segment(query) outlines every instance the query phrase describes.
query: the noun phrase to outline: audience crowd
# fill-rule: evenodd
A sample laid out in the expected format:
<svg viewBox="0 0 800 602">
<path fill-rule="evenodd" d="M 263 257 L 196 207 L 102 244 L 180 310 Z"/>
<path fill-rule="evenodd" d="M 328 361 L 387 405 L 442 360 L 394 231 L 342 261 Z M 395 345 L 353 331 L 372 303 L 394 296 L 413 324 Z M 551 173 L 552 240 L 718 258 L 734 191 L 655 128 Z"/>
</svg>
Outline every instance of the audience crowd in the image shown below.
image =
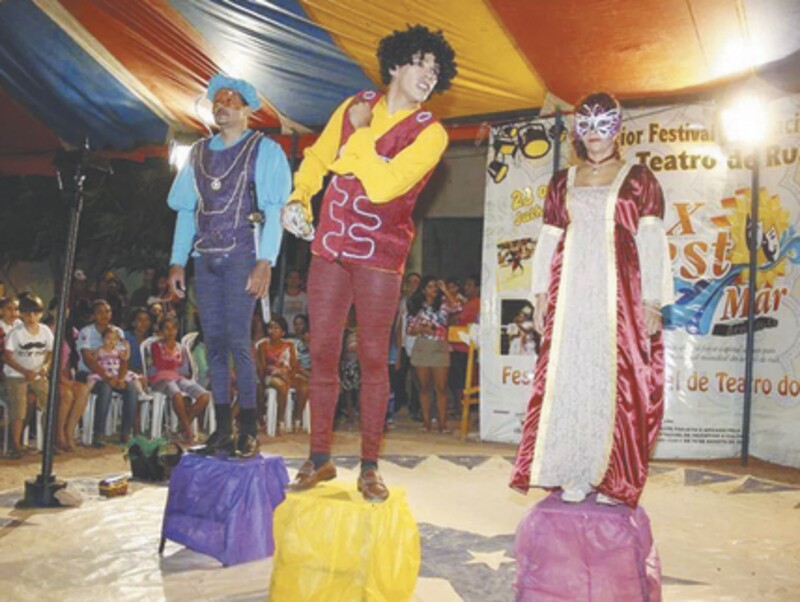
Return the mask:
<svg viewBox="0 0 800 602">
<path fill-rule="evenodd" d="M 112 442 L 124 445 L 132 435 L 138 434 L 143 412 L 151 412 L 153 395 L 165 396 L 168 432 L 183 444 L 192 444 L 212 407 L 208 367 L 202 331 L 202 315 L 184 315 L 184 306 L 169 295 L 165 275 L 150 267 L 143 272 L 143 284 L 128 296 L 124 283 L 111 271 L 106 272 L 92 287 L 82 269 L 75 272 L 68 307 L 68 320 L 57 374 L 59 399 L 55 438 L 55 453 L 67 453 L 76 450 L 76 432 L 81 425 L 91 429 L 90 445 L 101 448 Z M 480 308 L 480 280 L 476 275 L 461 281 L 410 272 L 405 276 L 393 326 L 388 367 L 391 389 L 385 428 L 392 428 L 394 415 L 403 409 L 427 431 L 450 432 L 448 417 L 458 410 L 465 378 L 468 347 L 456 332 L 479 320 Z M 260 306 L 253 317 L 252 337 L 258 377 L 258 412 L 264 429 L 270 399 L 277 405 L 277 434 L 302 431 L 311 369 L 309 342 L 313 335 L 302 271 L 291 268 L 287 273 L 283 298 L 271 300 L 275 312 L 264 326 Z M 17 299 L 0 296 L 0 399 L 9 434 L 8 457 L 17 458 L 32 451 L 23 436 L 36 426 L 36 416 L 45 406 L 52 354 L 57 298 L 45 309 L 40 299 L 31 293 L 21 293 Z M 357 315 L 352 307 L 342 342 L 340 366 L 340 399 L 336 421 L 349 425 L 358 420 L 361 375 L 357 352 L 360 337 L 369 337 L 371 333 L 359 330 Z M 81 420 L 90 403 L 94 414 L 91 426 Z M 231 378 L 232 398 L 236 398 L 235 379 Z M 118 424 L 111 424 L 109 417 L 119 417 Z"/>
</svg>

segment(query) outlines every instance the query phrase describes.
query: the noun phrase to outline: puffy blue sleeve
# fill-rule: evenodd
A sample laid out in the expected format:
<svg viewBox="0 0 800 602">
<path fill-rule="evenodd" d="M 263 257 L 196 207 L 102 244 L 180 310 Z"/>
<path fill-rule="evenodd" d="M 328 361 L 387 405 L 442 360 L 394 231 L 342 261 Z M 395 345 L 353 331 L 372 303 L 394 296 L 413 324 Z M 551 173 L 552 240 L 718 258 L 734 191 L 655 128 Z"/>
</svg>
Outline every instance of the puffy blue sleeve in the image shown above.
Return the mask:
<svg viewBox="0 0 800 602">
<path fill-rule="evenodd" d="M 170 190 L 167 201 L 168 206 L 177 212 L 177 217 L 174 233 L 170 265 L 176 264 L 182 266 L 187 263 L 196 231 L 195 214 L 197 199 L 191 160 L 187 162 L 178 173 Z"/>
<path fill-rule="evenodd" d="M 260 143 L 259 151 L 256 163 L 255 174 L 258 205 L 260 210 L 264 213 L 265 221 L 261 236 L 259 247 L 258 259 L 267 259 L 274 267 L 280 250 L 283 232 L 281 221 L 281 209 L 285 204 L 291 191 L 292 180 L 290 167 L 282 148 L 275 142 L 267 138 L 263 138 Z"/>
</svg>

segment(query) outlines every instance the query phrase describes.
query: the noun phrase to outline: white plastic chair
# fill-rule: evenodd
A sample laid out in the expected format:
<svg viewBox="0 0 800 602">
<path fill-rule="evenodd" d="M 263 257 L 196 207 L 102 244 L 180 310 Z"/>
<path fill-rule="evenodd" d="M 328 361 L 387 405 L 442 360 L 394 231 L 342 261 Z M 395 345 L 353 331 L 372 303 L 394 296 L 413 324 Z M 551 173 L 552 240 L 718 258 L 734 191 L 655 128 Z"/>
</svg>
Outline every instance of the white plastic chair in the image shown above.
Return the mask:
<svg viewBox="0 0 800 602">
<path fill-rule="evenodd" d="M 92 443 L 96 402 L 96 394 L 91 393 L 89 396 L 87 405 L 81 420 L 81 441 L 86 447 Z M 121 413 L 123 399 L 120 393 L 112 391 L 109 409 L 104 430 L 105 435 L 113 434 L 117 422 Z"/>
<path fill-rule="evenodd" d="M 275 437 L 277 430 L 277 413 L 278 409 L 277 398 L 277 391 L 273 388 L 267 388 L 266 392 L 267 396 L 266 413 L 266 433 L 268 436 Z"/>
<path fill-rule="evenodd" d="M 168 401 L 163 393 L 152 390 L 149 385 L 148 370 L 152 344 L 160 338 L 156 336 L 151 336 L 144 340 L 140 345 L 140 351 L 142 363 L 143 379 L 143 386 L 145 390 L 152 399 L 152 422 L 150 426 L 150 432 L 151 438 L 156 438 L 161 437 L 164 420 L 165 408 Z"/>
<path fill-rule="evenodd" d="M 291 388 L 289 392 L 289 398 L 291 401 L 287 400 L 287 413 L 285 417 L 285 425 L 294 426 L 290 423 L 293 412 L 294 406 L 296 402 L 295 398 L 297 394 L 295 389 Z M 302 418 L 302 428 L 306 433 L 310 433 L 310 404 L 307 398 Z M 297 340 L 289 337 L 288 341 L 293 345 L 295 352 L 295 357 L 297 357 Z M 291 411 L 289 411 L 290 405 L 291 403 Z"/>
<path fill-rule="evenodd" d="M 192 351 L 199 332 L 195 331 L 184 334 L 181 340 L 181 345 L 188 355 L 192 379 L 199 383 L 198 376 L 199 369 Z M 204 420 L 204 429 L 210 434 L 216 430 L 216 418 L 214 408 L 214 403 L 213 394 L 209 387 L 209 403 L 206 410 Z M 177 422 L 177 415 L 172 419 Z"/>
</svg>

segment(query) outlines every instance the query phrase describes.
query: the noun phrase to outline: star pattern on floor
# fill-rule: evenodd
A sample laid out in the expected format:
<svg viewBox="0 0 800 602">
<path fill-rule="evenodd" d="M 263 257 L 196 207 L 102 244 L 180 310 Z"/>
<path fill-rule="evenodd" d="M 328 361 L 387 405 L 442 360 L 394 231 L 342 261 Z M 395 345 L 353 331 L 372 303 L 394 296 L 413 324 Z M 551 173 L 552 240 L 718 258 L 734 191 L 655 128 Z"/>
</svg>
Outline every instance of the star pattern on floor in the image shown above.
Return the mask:
<svg viewBox="0 0 800 602">
<path fill-rule="evenodd" d="M 496 572 L 504 563 L 511 563 L 515 562 L 515 558 L 508 558 L 504 550 L 499 550 L 491 552 L 475 552 L 471 550 L 466 550 L 474 557 L 466 563 L 468 564 L 484 564 Z"/>
<path fill-rule="evenodd" d="M 423 577 L 440 578 L 448 581 L 459 596 L 466 602 L 506 602 L 513 598 L 513 585 L 516 573 L 516 562 L 502 562 L 495 568 L 483 560 L 502 556 L 513 560 L 514 534 L 489 536 L 423 523 L 418 524 L 422 548 L 422 561 L 419 576 Z M 482 561 L 475 562 L 476 556 Z"/>
</svg>

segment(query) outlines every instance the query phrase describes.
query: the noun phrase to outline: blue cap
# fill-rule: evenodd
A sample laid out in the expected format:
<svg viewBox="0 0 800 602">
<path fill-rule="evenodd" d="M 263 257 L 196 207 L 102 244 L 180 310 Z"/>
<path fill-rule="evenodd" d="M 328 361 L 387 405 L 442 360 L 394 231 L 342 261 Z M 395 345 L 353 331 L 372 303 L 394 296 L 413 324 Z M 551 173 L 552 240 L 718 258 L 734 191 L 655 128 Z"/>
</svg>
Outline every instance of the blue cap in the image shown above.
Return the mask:
<svg viewBox="0 0 800 602">
<path fill-rule="evenodd" d="M 247 105 L 256 110 L 260 107 L 260 102 L 257 91 L 253 85 L 241 79 L 235 79 L 218 73 L 211 78 L 208 86 L 207 97 L 212 101 L 217 92 L 222 89 L 230 89 L 235 91 L 241 95 Z"/>
</svg>

